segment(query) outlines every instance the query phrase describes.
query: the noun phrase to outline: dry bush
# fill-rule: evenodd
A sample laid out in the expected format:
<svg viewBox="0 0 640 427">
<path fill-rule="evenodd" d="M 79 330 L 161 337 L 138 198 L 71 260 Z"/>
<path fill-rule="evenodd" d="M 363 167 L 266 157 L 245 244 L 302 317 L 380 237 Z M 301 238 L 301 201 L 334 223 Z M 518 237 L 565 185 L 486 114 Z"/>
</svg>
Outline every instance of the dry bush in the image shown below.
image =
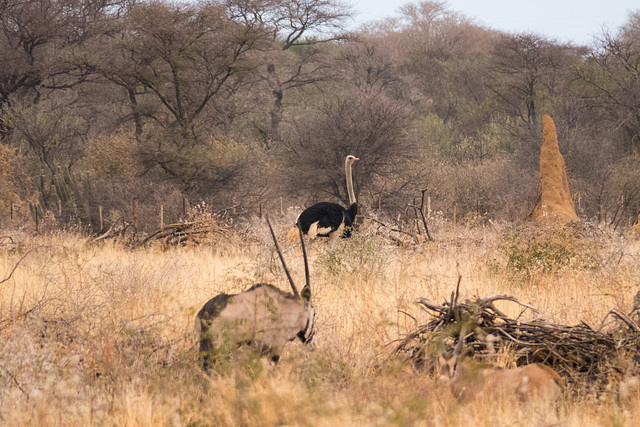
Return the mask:
<svg viewBox="0 0 640 427">
<path fill-rule="evenodd" d="M 29 214 L 28 203 L 34 199 L 35 189 L 31 178 L 25 168 L 25 160 L 15 149 L 4 144 L 0 144 L 0 220 L 4 224 L 13 219 L 14 223 L 24 222 L 28 218 Z M 11 212 L 13 209 L 13 218 L 11 218 Z"/>
</svg>

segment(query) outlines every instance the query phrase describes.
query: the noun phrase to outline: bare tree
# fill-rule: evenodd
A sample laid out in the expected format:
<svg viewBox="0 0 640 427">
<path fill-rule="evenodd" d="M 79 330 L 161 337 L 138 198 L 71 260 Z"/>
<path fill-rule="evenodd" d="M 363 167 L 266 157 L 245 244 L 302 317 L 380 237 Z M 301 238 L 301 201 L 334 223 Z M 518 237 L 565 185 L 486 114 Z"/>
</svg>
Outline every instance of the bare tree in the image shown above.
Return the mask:
<svg viewBox="0 0 640 427">
<path fill-rule="evenodd" d="M 258 52 L 269 46 L 264 29 L 258 26 L 248 26 L 229 18 L 225 7 L 212 3 L 197 5 L 171 5 L 160 3 L 140 3 L 132 6 L 121 21 L 112 27 L 118 32 L 107 32 L 100 38 L 103 48 L 87 55 L 84 60 L 86 67 L 121 88 L 121 99 L 129 108 L 130 113 L 122 117 L 133 121 L 139 145 L 139 158 L 142 163 L 144 173 L 156 169 L 162 171 L 161 176 L 170 179 L 186 192 L 195 189 L 201 180 L 211 179 L 210 185 L 219 184 L 229 185 L 243 162 L 237 163 L 243 158 L 232 138 L 227 138 L 225 111 L 217 106 L 236 95 L 238 89 L 260 64 Z"/>
<path fill-rule="evenodd" d="M 609 31 L 605 31 L 598 41 L 597 48 L 577 71 L 579 89 L 583 95 L 588 97 L 590 109 L 597 111 L 608 125 L 610 132 L 622 131 L 626 150 L 637 150 L 640 146 L 640 12 L 630 14 L 628 23 L 615 35 Z"/>
<path fill-rule="evenodd" d="M 263 142 L 268 149 L 272 140 L 279 140 L 279 127 L 283 118 L 285 92 L 331 79 L 334 70 L 323 53 L 323 44 L 345 39 L 343 24 L 351 15 L 348 7 L 339 0 L 255 0 L 251 1 L 237 0 L 227 0 L 225 3 L 235 19 L 249 26 L 260 26 L 270 30 L 273 49 L 266 57 L 266 68 L 263 77 L 273 97 L 273 103 L 269 113 L 269 126 L 260 126 L 259 130 L 263 137 Z"/>
<path fill-rule="evenodd" d="M 33 101 L 37 101 L 42 90 L 51 89 L 66 89 L 84 81 L 87 75 L 68 60 L 73 48 L 81 45 L 94 34 L 94 29 L 105 16 L 123 6 L 126 0 L 101 0 L 97 1 L 83 0 L 37 0 L 33 1 L 13 0 L 0 1 L 0 53 L 2 57 L 0 64 L 0 107 L 11 106 L 11 96 L 29 97 Z M 1 120 L 0 125 L 0 136 L 4 138 L 10 133 L 11 127 L 7 120 Z"/>
<path fill-rule="evenodd" d="M 60 92 L 46 97 L 36 104 L 18 101 L 13 103 L 12 122 L 17 133 L 16 138 L 24 142 L 25 151 L 32 154 L 38 161 L 37 169 L 47 170 L 51 179 L 59 168 L 72 169 L 84 153 L 86 140 L 89 130 L 89 123 L 78 113 L 77 98 L 73 92 L 69 91 L 65 93 Z"/>
<path fill-rule="evenodd" d="M 477 25 L 461 14 L 447 9 L 443 2 L 424 1 L 407 5 L 402 8 L 403 15 L 393 37 L 397 39 L 395 46 L 405 46 L 399 60 L 405 72 L 400 75 L 410 89 L 408 97 L 413 105 L 425 116 L 425 123 L 436 124 L 448 135 L 438 143 L 438 149 L 442 154 L 462 160 L 479 160 L 495 155 L 502 144 L 490 122 L 495 114 L 485 82 L 487 78 L 483 72 L 487 67 L 490 50 L 496 34 Z M 486 141 L 495 141 L 494 147 Z"/>
<path fill-rule="evenodd" d="M 410 181 L 422 175 L 411 176 L 415 170 L 410 166 L 419 158 L 412 151 L 413 140 L 407 131 L 412 117 L 411 110 L 404 105 L 382 95 L 370 96 L 342 87 L 338 94 L 330 95 L 283 133 L 283 140 L 289 151 L 291 168 L 284 172 L 296 194 L 302 194 L 307 203 L 333 198 L 339 200 L 344 204 L 348 203 L 343 166 L 344 155 L 351 154 L 361 157 L 354 171 L 355 192 L 359 201 L 361 191 L 378 196 L 381 191 L 387 195 L 398 191 Z"/>
<path fill-rule="evenodd" d="M 500 36 L 493 50 L 491 63 L 488 74 L 489 80 L 489 90 L 494 94 L 502 112 L 507 117 L 516 119 L 518 123 L 531 127 L 537 123 L 541 110 L 549 112 L 553 109 L 553 103 L 566 83 L 564 77 L 577 58 L 574 47 L 569 45 L 562 45 L 533 33 L 521 33 Z"/>
</svg>

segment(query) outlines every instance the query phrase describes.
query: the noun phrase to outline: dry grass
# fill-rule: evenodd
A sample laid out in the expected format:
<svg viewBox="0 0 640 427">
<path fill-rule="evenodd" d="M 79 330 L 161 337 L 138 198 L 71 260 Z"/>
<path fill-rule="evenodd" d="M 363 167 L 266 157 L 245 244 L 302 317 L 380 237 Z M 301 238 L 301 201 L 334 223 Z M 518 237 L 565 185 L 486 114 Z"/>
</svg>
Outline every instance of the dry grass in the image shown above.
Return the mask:
<svg viewBox="0 0 640 427">
<path fill-rule="evenodd" d="M 208 299 L 221 292 L 238 292 L 257 282 L 271 282 L 287 290 L 287 285 L 265 232 L 256 232 L 249 243 L 239 246 L 128 250 L 114 244 L 90 245 L 80 236 L 63 234 L 34 237 L 17 234 L 0 249 L 0 280 L 7 278 L 23 255 L 11 278 L 0 284 L 0 425 L 267 425 L 508 425 L 546 425 L 553 416 L 503 402 L 495 406 L 459 405 L 433 378 L 389 357 L 397 339 L 428 318 L 413 301 L 422 296 L 438 302 L 453 291 L 459 271 L 463 278 L 461 290 L 469 296 L 505 293 L 536 306 L 546 320 L 570 325 L 583 321 L 597 328 L 604 315 L 614 307 L 629 313 L 635 293 L 640 287 L 640 243 L 600 231 L 581 238 L 566 233 L 552 249 L 571 248 L 567 263 L 559 261 L 550 269 L 537 264 L 527 251 L 533 244 L 522 237 L 524 231 L 495 226 L 491 228 L 441 229 L 436 242 L 410 248 L 397 247 L 380 237 L 363 232 L 348 241 L 312 244 L 310 249 L 313 295 L 317 313 L 318 348 L 312 353 L 296 342 L 289 344 L 278 367 L 250 356 L 230 361 L 228 370 L 206 375 L 198 368 L 193 328 L 195 313 Z M 558 417 L 567 426 L 601 425 L 605 426 L 634 425 L 634 417 L 640 417 L 640 402 L 618 403 L 614 391 L 599 396 L 571 394 L 560 405 Z M 296 280 L 301 284 L 303 272 L 299 247 L 292 245 L 283 248 Z M 505 302 L 500 308 L 514 316 L 520 309 Z M 513 256 L 522 262 L 514 267 Z"/>
</svg>

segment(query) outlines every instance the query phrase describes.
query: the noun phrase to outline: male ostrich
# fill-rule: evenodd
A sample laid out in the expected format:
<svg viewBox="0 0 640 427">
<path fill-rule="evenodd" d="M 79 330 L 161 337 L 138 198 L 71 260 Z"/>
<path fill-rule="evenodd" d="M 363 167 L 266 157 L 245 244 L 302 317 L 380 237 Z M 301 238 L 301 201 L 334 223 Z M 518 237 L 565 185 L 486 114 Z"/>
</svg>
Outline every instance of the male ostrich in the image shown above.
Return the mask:
<svg viewBox="0 0 640 427">
<path fill-rule="evenodd" d="M 305 235 L 312 239 L 318 236 L 323 237 L 329 237 L 333 240 L 337 236 L 341 236 L 344 230 L 344 237 L 350 237 L 351 233 L 351 229 L 357 213 L 357 204 L 353 189 L 352 172 L 351 165 L 360 158 L 348 154 L 345 160 L 345 170 L 349 203 L 348 210 L 339 204 L 327 202 L 320 202 L 304 210 L 297 218 L 296 223 Z M 297 232 L 297 229 L 293 229 L 290 233 Z"/>
</svg>

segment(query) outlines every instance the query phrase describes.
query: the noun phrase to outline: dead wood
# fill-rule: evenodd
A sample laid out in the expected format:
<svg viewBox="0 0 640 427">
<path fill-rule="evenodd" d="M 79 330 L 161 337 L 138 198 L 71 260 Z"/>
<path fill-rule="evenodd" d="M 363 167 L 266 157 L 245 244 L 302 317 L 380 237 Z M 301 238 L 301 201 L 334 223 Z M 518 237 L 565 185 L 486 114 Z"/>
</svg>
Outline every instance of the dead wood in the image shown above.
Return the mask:
<svg viewBox="0 0 640 427">
<path fill-rule="evenodd" d="M 135 237 L 137 233 L 134 226 L 124 220 L 124 216 L 117 219 L 105 233 L 93 239 L 91 242 L 97 242 L 103 240 L 123 238 L 130 240 Z"/>
<path fill-rule="evenodd" d="M 200 219 L 193 221 L 188 221 L 167 225 L 151 234 L 137 243 L 135 247 L 146 246 L 153 244 L 160 244 L 164 247 L 192 244 L 197 245 L 207 242 L 207 243 L 216 242 L 228 235 L 230 231 L 230 227 L 227 223 L 219 221 L 213 216 L 204 219 Z"/>
<path fill-rule="evenodd" d="M 405 213 L 407 223 L 408 221 L 409 208 L 413 209 L 415 218 L 414 225 L 418 235 L 402 230 L 400 218 L 398 220 L 398 228 L 388 225 L 383 222 L 371 217 L 365 217 L 378 225 L 377 234 L 382 235 L 400 246 L 408 246 L 419 245 L 425 242 L 433 242 L 434 240 L 430 233 L 424 212 L 425 196 L 427 189 L 421 190 L 421 201 L 420 206 L 417 206 L 414 199 L 413 203 L 407 203 Z M 419 216 L 426 235 L 423 236 L 420 227 Z M 384 228 L 389 232 L 384 234 L 380 232 L 380 228 Z M 391 233 L 398 233 L 397 235 L 389 234 Z"/>
<path fill-rule="evenodd" d="M 230 235 L 230 223 L 223 220 L 224 212 L 220 214 L 208 214 L 192 215 L 184 221 L 166 225 L 149 235 L 138 233 L 134 226 L 127 222 L 121 217 L 102 235 L 92 240 L 94 242 L 111 239 L 116 240 L 122 240 L 129 246 L 134 248 L 158 244 L 166 248 L 173 246 L 198 245 L 205 243 L 216 243 Z"/>
<path fill-rule="evenodd" d="M 417 217 L 418 212 L 419 212 L 426 235 L 429 242 L 434 240 L 430 234 L 428 227 L 426 218 L 424 214 L 424 210 L 425 194 L 428 189 L 422 189 L 421 192 L 421 203 L 419 207 L 416 206 L 415 203 L 407 206 L 414 208 L 414 213 Z M 419 233 L 420 233 L 419 225 L 417 228 Z"/>
<path fill-rule="evenodd" d="M 398 246 L 405 246 L 403 247 L 419 245 L 424 242 L 425 238 L 420 235 L 415 235 L 406 231 L 396 228 L 376 219 L 367 216 L 366 219 L 378 225 L 375 233 L 391 241 Z M 381 231 L 383 227 L 386 232 Z M 397 235 L 391 234 L 392 233 L 397 233 Z"/>
<path fill-rule="evenodd" d="M 18 260 L 11 271 L 7 277 L 1 280 L 0 281 L 0 285 L 1 285 L 11 279 L 11 278 L 17 269 L 20 264 L 33 250 L 34 249 L 30 249 Z"/>
<path fill-rule="evenodd" d="M 569 381 L 587 387 L 603 388 L 611 369 L 616 370 L 621 356 L 636 363 L 640 363 L 640 327 L 630 314 L 626 315 L 616 310 L 611 311 L 605 316 L 618 320 L 616 327 L 603 332 L 601 327 L 596 331 L 584 322 L 571 326 L 550 323 L 541 319 L 519 320 L 525 310 L 534 315 L 538 313 L 535 308 L 508 295 L 494 295 L 458 301 L 458 293 L 453 291 L 451 299 L 439 304 L 422 297 L 417 302 L 431 317 L 428 321 L 406 336 L 397 347 L 395 352 L 408 355 L 418 368 L 431 369 L 438 355 L 444 353 L 454 354 L 462 352 L 478 358 L 489 358 L 495 355 L 494 344 L 512 353 L 518 366 L 533 363 L 542 363 L 550 366 Z M 495 301 L 508 301 L 522 306 L 523 310 L 516 319 L 509 317 L 495 306 Z"/>
</svg>

